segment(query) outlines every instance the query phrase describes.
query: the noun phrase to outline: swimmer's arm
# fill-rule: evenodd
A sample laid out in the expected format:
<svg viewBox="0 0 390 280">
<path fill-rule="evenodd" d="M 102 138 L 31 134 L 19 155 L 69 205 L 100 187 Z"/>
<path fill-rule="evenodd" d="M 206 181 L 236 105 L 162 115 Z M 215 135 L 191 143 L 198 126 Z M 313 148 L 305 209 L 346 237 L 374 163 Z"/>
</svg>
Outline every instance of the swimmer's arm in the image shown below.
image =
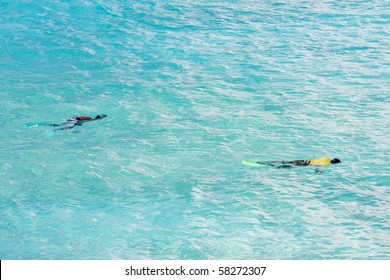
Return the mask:
<svg viewBox="0 0 390 280">
<path fill-rule="evenodd" d="M 320 175 L 324 174 L 323 173 L 323 170 L 319 168 L 315 168 L 315 174 Z"/>
<path fill-rule="evenodd" d="M 102 119 L 108 116 L 105 114 L 100 114 L 102 115 L 98 115 L 94 118 L 90 119 L 92 121 L 93 120 L 97 120 Z"/>
</svg>

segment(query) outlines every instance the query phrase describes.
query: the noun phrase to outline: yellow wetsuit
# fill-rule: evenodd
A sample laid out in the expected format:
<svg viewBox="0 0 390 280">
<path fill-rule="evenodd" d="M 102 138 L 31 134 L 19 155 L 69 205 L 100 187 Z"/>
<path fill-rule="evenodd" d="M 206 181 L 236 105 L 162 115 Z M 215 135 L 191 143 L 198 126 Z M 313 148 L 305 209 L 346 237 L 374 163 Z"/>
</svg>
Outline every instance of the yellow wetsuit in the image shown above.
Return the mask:
<svg viewBox="0 0 390 280">
<path fill-rule="evenodd" d="M 319 158 L 311 160 L 310 159 L 309 165 L 320 166 L 326 166 L 330 165 L 331 162 L 329 158 L 323 157 L 324 158 Z"/>
</svg>

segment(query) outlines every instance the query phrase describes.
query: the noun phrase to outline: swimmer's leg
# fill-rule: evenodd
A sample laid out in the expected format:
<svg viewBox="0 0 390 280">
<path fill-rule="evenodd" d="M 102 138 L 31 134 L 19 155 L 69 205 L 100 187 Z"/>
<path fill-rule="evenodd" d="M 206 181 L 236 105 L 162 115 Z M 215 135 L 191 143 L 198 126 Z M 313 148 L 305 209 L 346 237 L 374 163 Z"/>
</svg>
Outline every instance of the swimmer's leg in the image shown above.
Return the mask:
<svg viewBox="0 0 390 280">
<path fill-rule="evenodd" d="M 267 161 L 263 162 L 257 161 L 256 163 L 260 165 L 265 165 L 275 167 L 280 167 L 280 166 L 285 164 L 289 164 L 289 162 L 281 161 Z"/>
<path fill-rule="evenodd" d="M 260 165 L 265 165 L 277 168 L 279 169 L 280 168 L 286 169 L 287 168 L 291 168 L 295 165 L 294 164 L 293 162 L 281 161 L 269 161 L 265 162 L 255 162 Z"/>
<path fill-rule="evenodd" d="M 32 122 L 29 122 L 24 124 L 28 127 L 32 127 L 47 126 L 60 126 L 65 125 L 65 123 L 59 124 L 52 124 L 44 122 L 40 122 L 36 123 Z"/>
<path fill-rule="evenodd" d="M 54 126 L 52 127 L 64 126 L 70 123 L 68 122 L 64 122 L 62 123 L 58 123 L 60 124 L 54 123 L 40 123 L 37 125 L 42 126 Z"/>
<path fill-rule="evenodd" d="M 60 128 L 54 129 L 54 131 L 63 130 L 70 129 L 74 128 L 75 124 L 73 123 L 69 124 L 68 126 Z"/>
<path fill-rule="evenodd" d="M 279 168 L 285 169 L 289 169 L 293 167 L 293 165 L 287 164 L 281 164 L 283 165 L 275 166 L 275 168 L 281 169 Z"/>
<path fill-rule="evenodd" d="M 261 162 L 257 162 L 260 164 L 272 166 L 275 166 L 279 168 L 289 168 L 295 166 L 305 166 L 309 164 L 310 163 L 306 160 L 296 160 L 292 161 L 273 161 Z"/>
</svg>

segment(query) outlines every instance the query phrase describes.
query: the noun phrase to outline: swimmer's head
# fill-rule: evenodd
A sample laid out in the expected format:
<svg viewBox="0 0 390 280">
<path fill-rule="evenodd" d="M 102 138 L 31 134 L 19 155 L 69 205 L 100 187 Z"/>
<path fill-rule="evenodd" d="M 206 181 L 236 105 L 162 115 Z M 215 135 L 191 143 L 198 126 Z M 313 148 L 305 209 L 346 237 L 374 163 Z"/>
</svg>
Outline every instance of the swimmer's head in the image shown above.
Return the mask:
<svg viewBox="0 0 390 280">
<path fill-rule="evenodd" d="M 330 163 L 333 164 L 337 164 L 342 162 L 338 159 L 336 158 L 335 158 L 331 160 Z"/>
</svg>

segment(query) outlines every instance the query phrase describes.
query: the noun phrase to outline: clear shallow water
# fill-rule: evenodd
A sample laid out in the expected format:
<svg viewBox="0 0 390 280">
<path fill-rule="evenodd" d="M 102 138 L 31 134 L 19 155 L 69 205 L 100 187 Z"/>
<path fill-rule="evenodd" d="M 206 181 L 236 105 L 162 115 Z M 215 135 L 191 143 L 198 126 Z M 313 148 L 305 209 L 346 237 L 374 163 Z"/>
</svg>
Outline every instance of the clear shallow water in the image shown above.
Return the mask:
<svg viewBox="0 0 390 280">
<path fill-rule="evenodd" d="M 389 90 L 389 4 L 384 1 L 223 1 L 91 1 L 24 1 L 0 2 L 0 117 L 2 121 L 0 147 L 0 259 L 389 259 L 390 245 Z M 266 168 L 249 168 L 241 165 L 241 159 L 274 160 L 312 158 L 321 156 L 339 157 L 344 163 L 325 170 L 323 175 L 316 175 L 312 168 L 281 170 Z M 58 122 L 75 115 L 105 113 L 109 118 L 45 138 L 49 129 L 44 127 L 28 128 L 24 123 L 45 121 Z"/>
</svg>

